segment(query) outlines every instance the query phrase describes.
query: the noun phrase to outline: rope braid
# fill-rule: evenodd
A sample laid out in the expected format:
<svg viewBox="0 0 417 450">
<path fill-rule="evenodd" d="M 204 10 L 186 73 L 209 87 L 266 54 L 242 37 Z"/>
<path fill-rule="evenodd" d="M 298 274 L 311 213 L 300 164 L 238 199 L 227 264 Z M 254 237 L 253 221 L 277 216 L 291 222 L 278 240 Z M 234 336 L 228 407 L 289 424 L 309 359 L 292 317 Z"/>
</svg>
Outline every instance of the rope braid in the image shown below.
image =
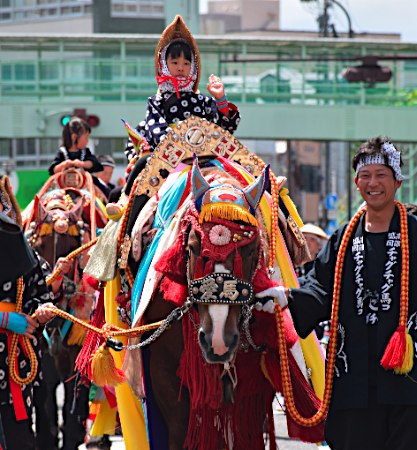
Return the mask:
<svg viewBox="0 0 417 450">
<path fill-rule="evenodd" d="M 269 176 L 271 187 L 271 195 L 272 199 L 271 206 L 271 227 L 269 245 L 269 252 L 268 269 L 271 273 L 274 269 L 275 255 L 276 249 L 276 245 L 279 223 L 279 211 L 278 213 L 279 205 L 279 191 L 278 182 L 276 177 L 274 173 L 270 169 Z M 267 166 L 264 161 L 259 157 L 253 154 L 253 159 L 255 160 L 255 164 L 263 168 Z"/>
<path fill-rule="evenodd" d="M 119 232 L 118 237 L 118 249 L 121 249 L 126 239 L 131 239 L 126 234 L 126 230 L 132 205 L 136 194 L 136 190 L 139 182 L 140 177 L 138 176 L 135 180 L 133 184 L 129 195 L 127 204 L 126 205 L 121 219 L 122 221 Z M 123 268 L 125 271 L 128 282 L 131 288 L 134 283 L 134 277 L 130 268 L 128 264 Z"/>
<path fill-rule="evenodd" d="M 32 383 L 37 375 L 38 367 L 38 363 L 35 351 L 30 342 L 29 337 L 15 333 L 11 333 L 11 344 L 8 350 L 9 368 L 10 377 L 16 384 L 24 385 Z M 18 372 L 18 343 L 24 352 L 29 359 L 30 373 L 24 378 L 21 377 Z M 23 277 L 19 277 L 17 281 L 16 313 L 22 313 L 22 309 L 24 286 Z"/>
<path fill-rule="evenodd" d="M 128 337 L 135 337 L 139 336 L 144 333 L 155 329 L 161 326 L 164 322 L 164 320 L 141 326 L 133 328 L 127 329 L 121 328 L 116 326 L 112 324 L 105 324 L 103 328 L 99 328 L 87 323 L 80 319 L 60 309 L 55 306 L 48 306 L 48 309 L 53 312 L 57 315 L 61 317 L 77 324 L 101 336 L 106 339 L 110 337 L 115 337 L 119 336 Z"/>
<path fill-rule="evenodd" d="M 66 261 L 70 261 L 89 248 L 96 244 L 98 238 L 96 238 L 76 249 L 70 253 L 64 258 L 62 258 Z M 60 268 L 58 267 L 51 275 L 46 278 L 46 283 L 48 286 L 52 284 L 59 276 L 62 272 Z"/>
</svg>

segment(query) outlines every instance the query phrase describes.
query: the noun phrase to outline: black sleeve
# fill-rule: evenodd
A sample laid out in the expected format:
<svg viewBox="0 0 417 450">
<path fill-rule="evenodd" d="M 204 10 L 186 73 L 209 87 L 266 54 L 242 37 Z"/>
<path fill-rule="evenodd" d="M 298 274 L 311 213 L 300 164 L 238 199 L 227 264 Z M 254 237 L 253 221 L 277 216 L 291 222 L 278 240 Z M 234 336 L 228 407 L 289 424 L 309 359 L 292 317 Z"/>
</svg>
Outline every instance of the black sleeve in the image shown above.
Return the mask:
<svg viewBox="0 0 417 450">
<path fill-rule="evenodd" d="M 24 282 L 25 286 L 24 291 L 24 301 L 23 310 L 28 314 L 32 314 L 41 303 L 52 302 L 54 298 L 51 288 L 46 283 L 46 277 L 51 274 L 51 268 L 44 258 L 41 257 L 34 251 L 37 259 L 37 264 L 29 273 L 24 276 Z"/>
<path fill-rule="evenodd" d="M 102 165 L 98 160 L 95 155 L 91 153 L 91 152 L 87 147 L 84 160 L 86 161 L 90 161 L 94 164 L 93 165 L 91 168 L 87 169 L 86 170 L 91 173 L 103 171 L 103 167 Z"/>
<path fill-rule="evenodd" d="M 318 254 L 311 271 L 303 278 L 301 287 L 296 289 L 291 289 L 288 301 L 288 305 L 291 312 L 296 330 L 300 337 L 304 338 L 307 337 L 317 324 L 323 321 L 330 319 L 332 305 L 334 274 L 338 248 L 345 226 L 334 233 L 328 241 L 326 245 Z"/>
<path fill-rule="evenodd" d="M 56 166 L 65 160 L 64 155 L 59 149 L 55 156 L 54 160 L 50 166 L 49 165 L 48 171 L 50 175 L 54 175 L 54 170 L 55 166 Z"/>
</svg>

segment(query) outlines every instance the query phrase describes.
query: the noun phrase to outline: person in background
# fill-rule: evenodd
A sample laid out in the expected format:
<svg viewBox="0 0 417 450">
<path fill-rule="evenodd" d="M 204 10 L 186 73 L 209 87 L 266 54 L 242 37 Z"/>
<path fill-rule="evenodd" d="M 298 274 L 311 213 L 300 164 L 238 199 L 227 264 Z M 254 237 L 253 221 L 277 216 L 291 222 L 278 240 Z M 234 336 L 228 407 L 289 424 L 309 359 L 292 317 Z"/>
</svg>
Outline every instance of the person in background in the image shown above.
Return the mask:
<svg viewBox="0 0 417 450">
<path fill-rule="evenodd" d="M 326 243 L 328 239 L 328 237 L 324 230 L 318 226 L 311 223 L 307 223 L 300 228 L 306 240 L 310 252 L 311 260 L 296 268 L 296 272 L 301 286 L 303 285 L 305 277 L 313 267 L 315 258 Z M 323 321 L 316 325 L 315 330 L 317 337 L 323 348 L 325 350 L 327 347 L 329 337 L 330 321 Z"/>
<path fill-rule="evenodd" d="M 62 141 L 61 146 L 55 156 L 55 158 L 48 170 L 51 175 L 65 170 L 69 168 L 81 168 L 91 173 L 103 171 L 103 167 L 96 157 L 87 146 L 91 130 L 90 126 L 82 118 L 74 116 L 69 121 L 64 127 L 62 133 Z"/>
<path fill-rule="evenodd" d="M 97 159 L 103 167 L 103 170 L 98 172 L 94 173 L 93 178 L 94 185 L 97 186 L 106 198 L 106 202 L 107 202 L 111 191 L 116 187 L 111 181 L 116 164 L 114 159 L 109 155 L 98 155 Z"/>
<path fill-rule="evenodd" d="M 355 214 L 350 223 L 342 226 L 334 232 L 315 260 L 313 269 L 307 274 L 304 284 L 299 289 L 285 289 L 286 295 L 277 299 L 281 307 L 289 307 L 298 334 L 302 337 L 308 335 L 317 323 L 330 318 L 332 309 L 338 313 L 331 325 L 331 338 L 337 331 L 337 339 L 334 347 L 329 343 L 327 358 L 335 358 L 334 374 L 330 404 L 325 426 L 325 438 L 331 449 L 340 450 L 408 450 L 415 447 L 417 439 L 415 420 L 417 413 L 417 367 L 414 349 L 417 342 L 417 241 L 417 218 L 407 213 L 406 207 L 394 198 L 404 179 L 401 170 L 402 163 L 400 151 L 386 138 L 378 136 L 360 145 L 352 160 L 355 186 L 366 203 Z"/>
<path fill-rule="evenodd" d="M 0 261 L 0 378 L 0 412 L 6 450 L 35 450 L 35 437 L 32 425 L 33 389 L 38 374 L 36 367 L 40 360 L 39 337 L 39 328 L 56 315 L 47 307 L 51 305 L 52 293 L 46 283 L 46 277 L 50 272 L 46 262 L 39 259 L 27 242 L 21 229 L 21 215 L 7 176 L 1 176 L 0 181 L 0 238 L 2 257 Z M 12 345 L 17 338 L 17 348 Z M 18 360 L 10 365 L 15 356 Z"/>
<path fill-rule="evenodd" d="M 309 223 L 307 223 L 300 228 L 300 230 L 303 234 L 305 238 L 310 252 L 311 260 L 307 262 L 303 265 L 296 268 L 297 276 L 300 277 L 304 276 L 312 269 L 315 259 L 320 251 L 327 241 L 328 237 L 322 228 L 316 225 Z"/>
</svg>

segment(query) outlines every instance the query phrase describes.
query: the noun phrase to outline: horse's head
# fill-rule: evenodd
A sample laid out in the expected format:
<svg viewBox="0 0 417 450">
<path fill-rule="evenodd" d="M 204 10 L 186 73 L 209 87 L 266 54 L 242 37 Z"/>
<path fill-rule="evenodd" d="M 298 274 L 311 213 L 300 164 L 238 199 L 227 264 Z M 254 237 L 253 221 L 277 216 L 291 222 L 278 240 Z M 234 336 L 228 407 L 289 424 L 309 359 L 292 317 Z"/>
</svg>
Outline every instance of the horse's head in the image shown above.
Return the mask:
<svg viewBox="0 0 417 450">
<path fill-rule="evenodd" d="M 232 360 L 239 343 L 240 332 L 239 328 L 242 306 L 250 304 L 253 299 L 252 279 L 261 258 L 262 249 L 259 237 L 259 229 L 257 217 L 258 204 L 264 191 L 268 175 L 268 168 L 251 184 L 243 188 L 235 180 L 223 182 L 219 177 L 214 177 L 210 183 L 205 179 L 196 162 L 194 162 L 192 173 L 193 203 L 188 214 L 190 223 L 187 246 L 189 256 L 187 274 L 190 300 L 197 305 L 200 318 L 200 326 L 198 334 L 199 345 L 206 360 L 212 363 L 225 363 Z"/>
<path fill-rule="evenodd" d="M 53 266 L 60 256 L 65 256 L 80 245 L 80 232 L 83 234 L 81 216 L 83 211 L 84 201 L 82 195 L 72 190 L 69 192 L 63 189 L 59 189 L 41 198 L 35 198 L 35 206 L 37 209 L 36 220 L 30 225 L 28 238 L 32 246 L 36 250 Z"/>
</svg>

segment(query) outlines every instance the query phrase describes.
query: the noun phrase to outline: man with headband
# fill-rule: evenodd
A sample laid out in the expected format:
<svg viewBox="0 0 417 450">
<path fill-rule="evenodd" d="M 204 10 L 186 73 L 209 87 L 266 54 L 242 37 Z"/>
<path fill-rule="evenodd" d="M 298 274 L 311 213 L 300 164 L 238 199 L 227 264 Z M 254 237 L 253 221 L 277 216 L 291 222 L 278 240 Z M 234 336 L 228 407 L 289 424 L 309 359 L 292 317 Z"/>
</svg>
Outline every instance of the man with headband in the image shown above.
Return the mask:
<svg viewBox="0 0 417 450">
<path fill-rule="evenodd" d="M 355 174 L 354 181 L 364 201 L 363 205 L 350 221 L 335 232 L 318 255 L 312 270 L 307 276 L 302 288 L 287 290 L 287 297 L 279 300 L 281 307 L 288 306 L 294 319 L 296 329 L 301 337 L 307 336 L 318 322 L 332 318 L 327 360 L 334 361 L 328 372 L 327 394 L 331 399 L 325 427 L 325 438 L 330 448 L 338 450 L 359 449 L 363 450 L 406 449 L 414 448 L 417 437 L 415 422 L 417 415 L 417 367 L 415 363 L 414 348 L 417 338 L 417 217 L 408 215 L 403 204 L 395 200 L 395 195 L 402 182 L 400 151 L 385 138 L 377 137 L 362 144 L 353 157 L 352 164 Z"/>
</svg>

